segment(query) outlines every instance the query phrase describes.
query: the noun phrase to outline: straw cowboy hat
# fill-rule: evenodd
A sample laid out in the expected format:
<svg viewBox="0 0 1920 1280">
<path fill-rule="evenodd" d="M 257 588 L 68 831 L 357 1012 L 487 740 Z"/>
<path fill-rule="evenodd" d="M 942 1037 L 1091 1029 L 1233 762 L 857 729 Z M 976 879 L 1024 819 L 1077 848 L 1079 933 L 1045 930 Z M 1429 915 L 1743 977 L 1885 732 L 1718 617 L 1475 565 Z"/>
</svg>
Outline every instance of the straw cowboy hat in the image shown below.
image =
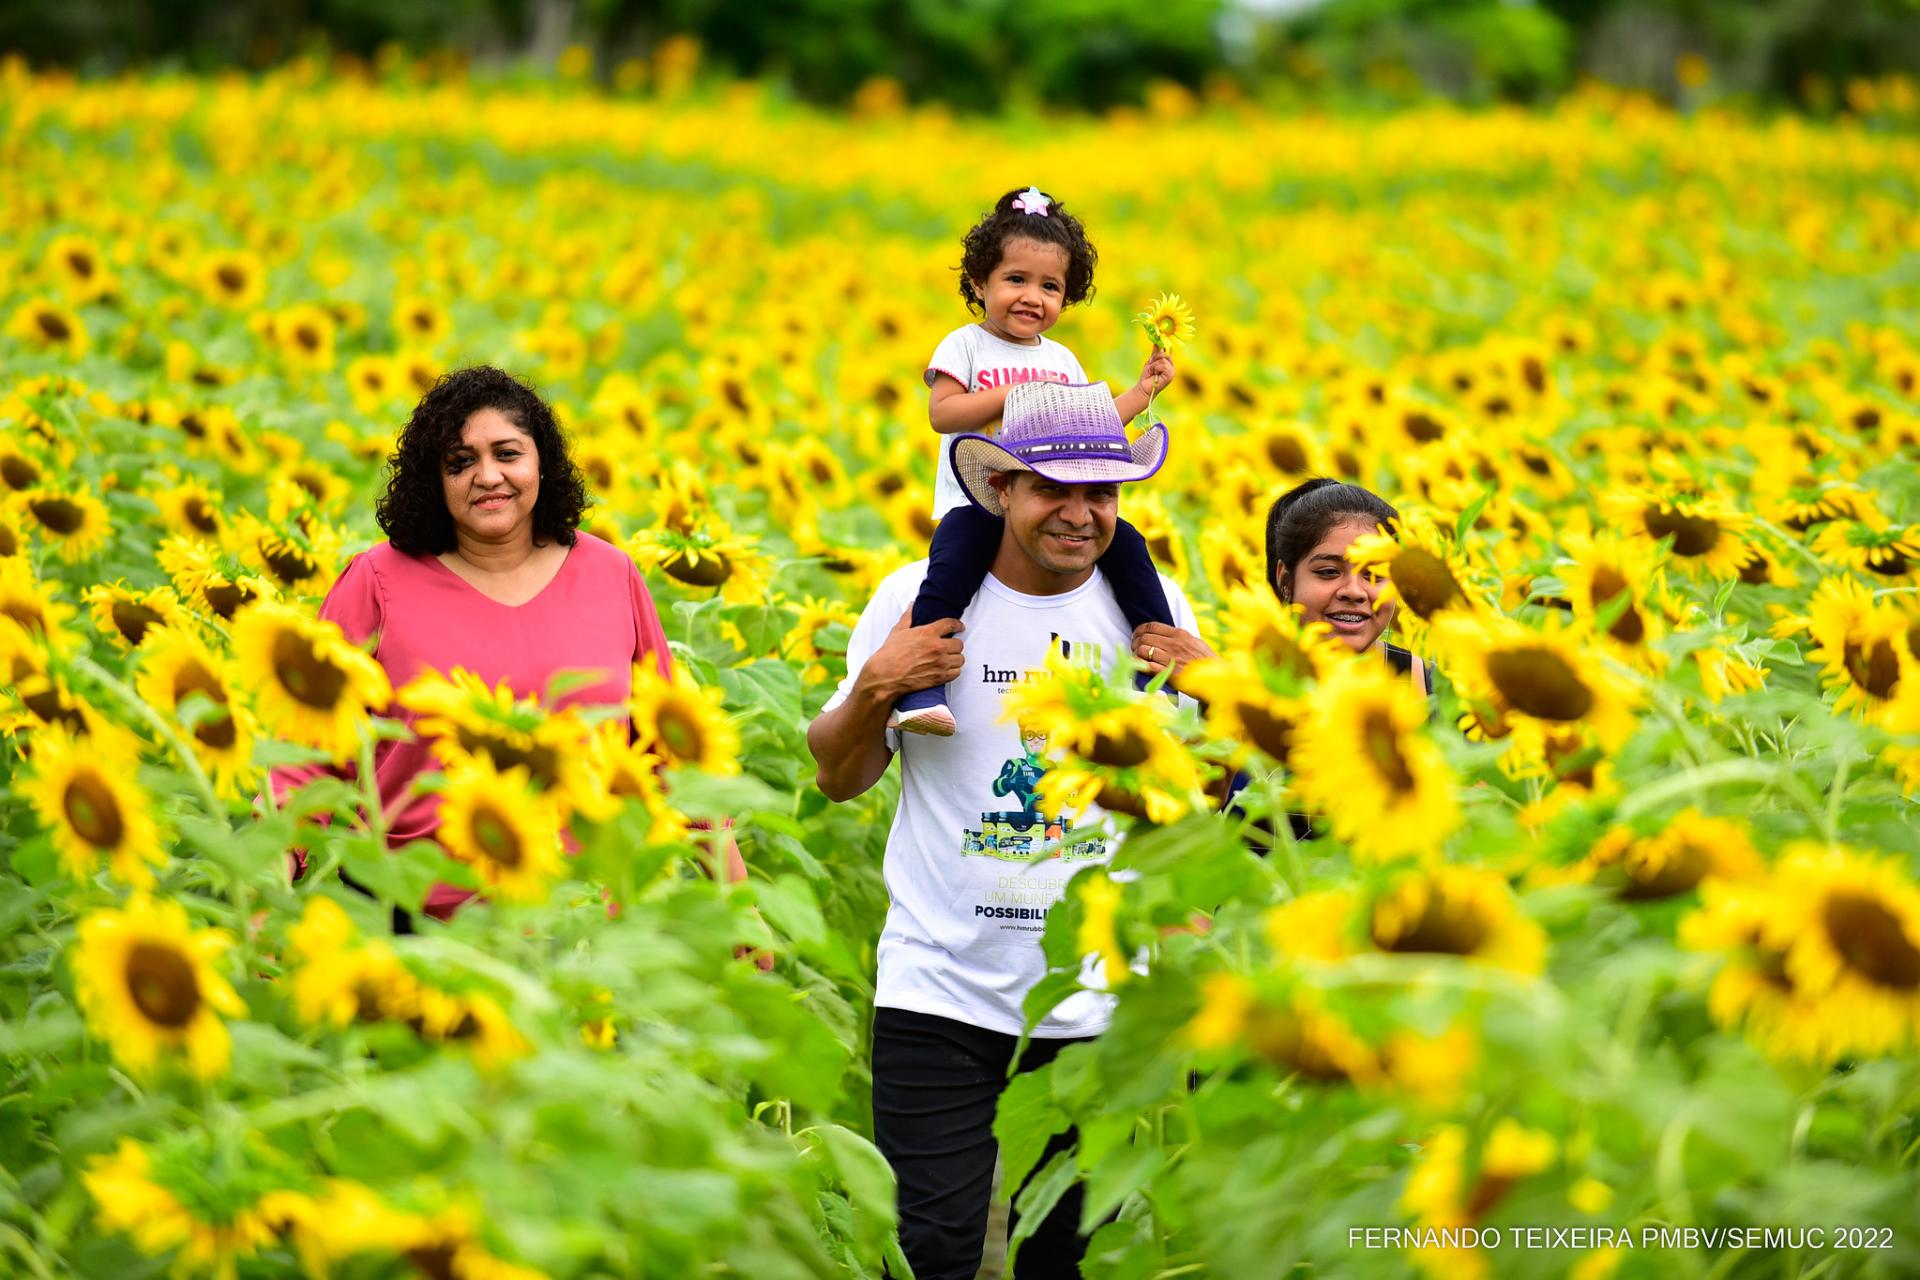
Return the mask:
<svg viewBox="0 0 1920 1280">
<path fill-rule="evenodd" d="M 950 459 L 958 482 L 972 503 L 994 516 L 1005 518 L 1002 502 L 986 478 L 994 472 L 1030 471 L 1056 483 L 1073 485 L 1138 481 L 1152 476 L 1164 463 L 1169 443 L 1166 425 L 1157 422 L 1131 442 L 1105 383 L 1067 384 L 1038 381 L 1014 385 L 1007 396 L 998 437 L 970 433 L 956 436 L 950 444 Z"/>
</svg>

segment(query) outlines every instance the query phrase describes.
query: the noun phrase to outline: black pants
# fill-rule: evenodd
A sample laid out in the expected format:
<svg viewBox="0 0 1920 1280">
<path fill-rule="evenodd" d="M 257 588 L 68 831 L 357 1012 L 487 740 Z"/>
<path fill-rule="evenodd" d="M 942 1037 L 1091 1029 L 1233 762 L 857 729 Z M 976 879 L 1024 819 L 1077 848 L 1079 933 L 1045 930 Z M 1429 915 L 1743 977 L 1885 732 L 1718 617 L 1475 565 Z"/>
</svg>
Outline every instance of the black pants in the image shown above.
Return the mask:
<svg viewBox="0 0 1920 1280">
<path fill-rule="evenodd" d="M 1001 542 L 1003 521 L 970 504 L 953 509 L 941 517 L 930 547 L 928 571 L 912 608 L 911 625 L 922 626 L 946 618 L 958 619 L 977 594 L 988 573 Z M 1153 621 L 1172 626 L 1170 605 L 1143 536 L 1131 525 L 1120 519 L 1109 547 L 1097 562 L 1131 628 Z"/>
<path fill-rule="evenodd" d="M 972 1280 L 981 1265 L 997 1145 L 991 1129 L 997 1101 L 1007 1082 L 1017 1038 L 938 1016 L 882 1007 L 875 1010 L 873 1049 L 873 1099 L 876 1142 L 897 1175 L 902 1249 L 918 1280 Z M 1077 1233 L 1084 1189 L 1076 1184 L 1019 1250 L 1014 1273 L 1017 1280 L 1076 1280 L 1087 1240 Z M 1023 1072 L 1050 1063 L 1073 1039 L 1032 1039 L 1020 1059 Z M 1074 1139 L 1071 1132 L 1052 1138 L 1035 1171 Z M 1018 1189 L 1003 1188 L 1010 1200 Z"/>
</svg>

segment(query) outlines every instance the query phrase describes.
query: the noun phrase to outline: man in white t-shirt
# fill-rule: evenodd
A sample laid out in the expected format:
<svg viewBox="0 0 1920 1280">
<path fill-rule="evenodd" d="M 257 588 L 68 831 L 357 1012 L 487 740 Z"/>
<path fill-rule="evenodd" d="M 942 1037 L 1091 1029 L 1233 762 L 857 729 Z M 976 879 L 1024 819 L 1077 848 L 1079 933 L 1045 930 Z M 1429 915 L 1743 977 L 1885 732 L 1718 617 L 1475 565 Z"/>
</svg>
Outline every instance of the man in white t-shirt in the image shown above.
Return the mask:
<svg viewBox="0 0 1920 1280">
<path fill-rule="evenodd" d="M 1113 537 L 1121 483 L 1151 476 L 1165 459 L 1166 434 L 1158 429 L 1130 442 L 1106 389 L 1033 382 L 1012 389 L 999 437 L 961 436 L 950 445 L 955 473 L 970 497 L 1006 521 L 1000 547 L 984 585 L 960 618 L 912 628 L 907 617 L 927 562 L 905 566 L 881 582 L 850 637 L 847 676 L 807 732 L 821 790 L 838 802 L 863 794 L 901 754 L 903 785 L 883 864 L 891 904 L 879 946 L 873 1069 L 876 1140 L 898 1174 L 902 1248 L 920 1280 L 970 1280 L 980 1263 L 996 1147 L 990 1126 L 1024 1023 L 1022 1000 L 1047 968 L 1039 942 L 1047 912 L 1077 869 L 1110 856 L 1093 811 L 1072 822 L 1043 814 L 1034 805 L 1034 783 L 1047 767 L 1043 735 L 1001 719 L 1004 693 L 1041 672 L 1051 651 L 1111 669 L 1132 651 L 1156 666 L 1170 656 L 1132 633 L 1096 563 Z M 1111 997 L 1081 990 L 1037 1023 L 1020 1065 L 1031 1070 L 1108 1026 Z M 1085 1241 L 1076 1234 L 1081 1201 L 1076 1188 L 1020 1249 L 1018 1276 L 1076 1276 Z M 949 738 L 902 734 L 886 729 L 889 711 L 901 691 L 946 682 L 960 729 Z M 1193 611 L 1178 585 L 1161 578 L 1178 629 L 1197 634 Z"/>
</svg>

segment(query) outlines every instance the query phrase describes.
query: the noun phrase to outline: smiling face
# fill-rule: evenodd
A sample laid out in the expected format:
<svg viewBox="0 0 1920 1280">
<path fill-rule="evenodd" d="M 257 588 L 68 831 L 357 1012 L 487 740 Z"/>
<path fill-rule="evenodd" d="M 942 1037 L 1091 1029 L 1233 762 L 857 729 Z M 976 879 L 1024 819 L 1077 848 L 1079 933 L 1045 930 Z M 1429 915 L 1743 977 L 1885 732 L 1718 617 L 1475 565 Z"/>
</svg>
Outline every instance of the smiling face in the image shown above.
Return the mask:
<svg viewBox="0 0 1920 1280">
<path fill-rule="evenodd" d="M 1374 645 L 1391 622 L 1395 608 L 1393 601 L 1380 602 L 1380 580 L 1352 566 L 1345 558 L 1346 550 L 1356 539 L 1374 530 L 1372 524 L 1355 518 L 1336 525 L 1321 542 L 1311 549 L 1297 568 L 1281 564 L 1276 567 L 1276 588 L 1300 609 L 1304 622 L 1323 621 L 1343 643 L 1358 653 Z"/>
<path fill-rule="evenodd" d="M 1006 533 L 1019 554 L 1008 556 L 1005 544 L 993 567 L 996 576 L 1015 590 L 1033 594 L 1052 594 L 1072 589 L 1085 581 L 1112 541 L 1117 519 L 1118 483 L 1062 485 L 1031 472 L 1001 472 L 988 477 L 1004 508 Z"/>
<path fill-rule="evenodd" d="M 1063 247 L 1015 236 L 1004 241 L 1000 261 L 986 279 L 972 281 L 975 293 L 980 297 L 985 314 L 984 325 L 990 333 L 1007 341 L 1030 345 L 1056 322 L 1065 296 L 1069 258 Z"/>
<path fill-rule="evenodd" d="M 540 462 L 532 437 L 498 409 L 484 408 L 471 414 L 464 425 L 460 440 L 450 448 L 444 459 L 443 494 L 458 533 L 465 539 L 496 544 L 531 535 L 532 517 L 540 486 Z"/>
</svg>

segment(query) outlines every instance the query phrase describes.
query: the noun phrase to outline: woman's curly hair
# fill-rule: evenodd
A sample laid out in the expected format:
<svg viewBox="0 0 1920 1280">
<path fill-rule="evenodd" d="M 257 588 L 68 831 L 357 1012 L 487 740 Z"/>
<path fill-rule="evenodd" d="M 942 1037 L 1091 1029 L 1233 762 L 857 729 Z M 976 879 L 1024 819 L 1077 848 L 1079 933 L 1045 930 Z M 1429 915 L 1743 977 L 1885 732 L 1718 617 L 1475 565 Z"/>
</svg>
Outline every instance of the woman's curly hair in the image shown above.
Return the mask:
<svg viewBox="0 0 1920 1280">
<path fill-rule="evenodd" d="M 1092 297 L 1097 253 L 1082 224 L 1057 202 L 1051 202 L 1045 215 L 1027 213 L 1014 205 L 1025 189 L 1007 192 L 996 203 L 994 209 L 969 230 L 964 238 L 959 285 L 960 292 L 970 311 L 980 311 L 983 305 L 973 281 L 985 281 L 1002 260 L 1005 241 L 1021 237 L 1064 249 L 1068 259 L 1063 305 L 1074 305 Z"/>
<path fill-rule="evenodd" d="M 551 409 L 530 386 L 500 369 L 477 365 L 445 374 L 418 402 L 389 459 L 387 488 L 375 507 L 377 519 L 394 549 L 413 555 L 437 555 L 456 548 L 454 522 L 444 499 L 443 477 L 447 455 L 459 441 L 470 416 L 481 409 L 496 409 L 532 438 L 540 465 L 540 486 L 531 517 L 535 542 L 551 539 L 571 547 L 589 500 L 584 482 L 568 451 L 566 439 Z"/>
</svg>

